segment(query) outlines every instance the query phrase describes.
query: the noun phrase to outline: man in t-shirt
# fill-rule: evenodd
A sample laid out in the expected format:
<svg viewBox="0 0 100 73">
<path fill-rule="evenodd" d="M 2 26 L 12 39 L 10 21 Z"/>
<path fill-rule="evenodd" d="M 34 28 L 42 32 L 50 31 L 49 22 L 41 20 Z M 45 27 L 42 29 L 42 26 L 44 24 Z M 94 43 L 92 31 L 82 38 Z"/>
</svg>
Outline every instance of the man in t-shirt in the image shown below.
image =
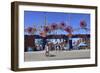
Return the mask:
<svg viewBox="0 0 100 73">
<path fill-rule="evenodd" d="M 46 46 L 45 44 L 45 55 L 48 56 L 49 56 L 49 45 L 48 42 Z"/>
</svg>

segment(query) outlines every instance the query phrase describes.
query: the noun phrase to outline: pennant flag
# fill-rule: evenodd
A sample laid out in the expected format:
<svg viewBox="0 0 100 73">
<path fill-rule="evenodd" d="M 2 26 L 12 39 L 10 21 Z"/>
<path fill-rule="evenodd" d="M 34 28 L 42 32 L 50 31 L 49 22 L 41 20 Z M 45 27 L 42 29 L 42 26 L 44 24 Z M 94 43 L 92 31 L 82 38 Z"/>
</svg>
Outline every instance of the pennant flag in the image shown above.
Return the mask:
<svg viewBox="0 0 100 73">
<path fill-rule="evenodd" d="M 66 26 L 64 30 L 69 33 L 72 33 L 73 32 L 73 28 L 71 26 L 67 26 L 67 28 Z"/>
<path fill-rule="evenodd" d="M 82 28 L 86 28 L 87 24 L 85 20 L 81 20 L 80 23 L 80 27 Z"/>
<path fill-rule="evenodd" d="M 60 25 L 60 29 L 64 29 L 66 26 L 67 25 L 63 22 L 61 22 Z"/>
<path fill-rule="evenodd" d="M 48 26 L 44 26 L 44 30 L 45 32 L 49 32 L 50 30 Z"/>
<path fill-rule="evenodd" d="M 25 32 L 28 32 L 29 34 L 33 34 L 37 31 L 36 28 L 28 27 L 29 28 L 25 29 Z"/>
<path fill-rule="evenodd" d="M 53 30 L 57 29 L 57 24 L 55 23 L 54 22 L 51 26 L 51 30 Z"/>
<path fill-rule="evenodd" d="M 42 31 L 41 33 L 40 31 L 40 36 L 45 37 L 46 37 L 46 32 Z"/>
<path fill-rule="evenodd" d="M 32 27 L 28 27 L 27 30 L 28 33 L 32 33 L 32 29 L 34 29 Z"/>
</svg>

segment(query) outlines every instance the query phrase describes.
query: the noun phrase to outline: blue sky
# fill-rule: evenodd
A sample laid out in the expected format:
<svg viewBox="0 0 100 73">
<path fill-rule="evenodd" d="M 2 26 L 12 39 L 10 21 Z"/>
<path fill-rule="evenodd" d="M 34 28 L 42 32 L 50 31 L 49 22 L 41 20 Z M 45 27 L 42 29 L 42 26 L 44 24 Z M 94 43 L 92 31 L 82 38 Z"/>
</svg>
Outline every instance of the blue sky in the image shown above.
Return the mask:
<svg viewBox="0 0 100 73">
<path fill-rule="evenodd" d="M 69 25 L 71 25 L 74 29 L 79 28 L 80 28 L 79 24 L 81 20 L 85 20 L 87 24 L 87 28 L 91 29 L 90 28 L 90 14 L 75 13 L 68 13 L 54 12 L 44 12 L 30 11 L 24 11 L 24 27 L 26 28 L 32 26 L 30 27 L 34 27 L 34 26 L 38 28 L 42 25 L 44 25 L 44 20 L 46 15 L 46 17 L 47 25 L 51 25 L 53 23 L 59 23 L 64 22 Z M 73 34 L 81 34 L 90 33 L 90 31 L 80 30 L 76 31 L 74 31 Z M 68 33 L 62 30 L 57 30 L 55 31 L 59 33 L 57 34 L 66 34 Z M 38 35 L 38 32 L 37 33 Z"/>
</svg>

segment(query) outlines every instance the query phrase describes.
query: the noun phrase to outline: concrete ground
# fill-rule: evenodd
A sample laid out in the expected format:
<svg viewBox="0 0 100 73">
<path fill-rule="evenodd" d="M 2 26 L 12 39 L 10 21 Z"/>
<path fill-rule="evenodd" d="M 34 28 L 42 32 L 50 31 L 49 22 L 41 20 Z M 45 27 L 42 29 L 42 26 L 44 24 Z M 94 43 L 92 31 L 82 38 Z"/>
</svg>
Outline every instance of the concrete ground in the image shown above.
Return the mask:
<svg viewBox="0 0 100 73">
<path fill-rule="evenodd" d="M 46 57 L 48 56 L 45 56 L 45 51 L 29 52 L 25 52 L 24 55 L 24 61 L 28 61 L 26 62 L 31 61 L 41 61 L 54 60 L 60 60 L 73 59 L 83 59 L 90 58 L 90 50 L 88 49 L 84 49 L 86 50 L 78 50 L 64 51 L 50 51 L 50 56 Z"/>
</svg>

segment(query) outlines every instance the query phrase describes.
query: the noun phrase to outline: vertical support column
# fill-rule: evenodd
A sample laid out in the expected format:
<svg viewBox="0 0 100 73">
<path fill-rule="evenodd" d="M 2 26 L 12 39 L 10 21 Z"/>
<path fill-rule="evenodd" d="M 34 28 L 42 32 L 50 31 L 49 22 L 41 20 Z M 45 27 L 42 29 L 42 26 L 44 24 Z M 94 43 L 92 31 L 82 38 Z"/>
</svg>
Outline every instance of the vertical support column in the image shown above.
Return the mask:
<svg viewBox="0 0 100 73">
<path fill-rule="evenodd" d="M 65 38 L 65 40 L 66 52 L 69 48 L 68 45 L 69 47 L 68 43 L 69 45 L 68 41 L 69 42 L 68 38 Z"/>
<path fill-rule="evenodd" d="M 45 46 L 47 42 L 46 37 L 43 37 L 43 42 L 42 47 L 43 45 L 43 51 L 45 48 Z"/>
<path fill-rule="evenodd" d="M 72 42 L 72 38 L 69 38 L 69 50 L 72 50 L 73 49 Z"/>
</svg>

